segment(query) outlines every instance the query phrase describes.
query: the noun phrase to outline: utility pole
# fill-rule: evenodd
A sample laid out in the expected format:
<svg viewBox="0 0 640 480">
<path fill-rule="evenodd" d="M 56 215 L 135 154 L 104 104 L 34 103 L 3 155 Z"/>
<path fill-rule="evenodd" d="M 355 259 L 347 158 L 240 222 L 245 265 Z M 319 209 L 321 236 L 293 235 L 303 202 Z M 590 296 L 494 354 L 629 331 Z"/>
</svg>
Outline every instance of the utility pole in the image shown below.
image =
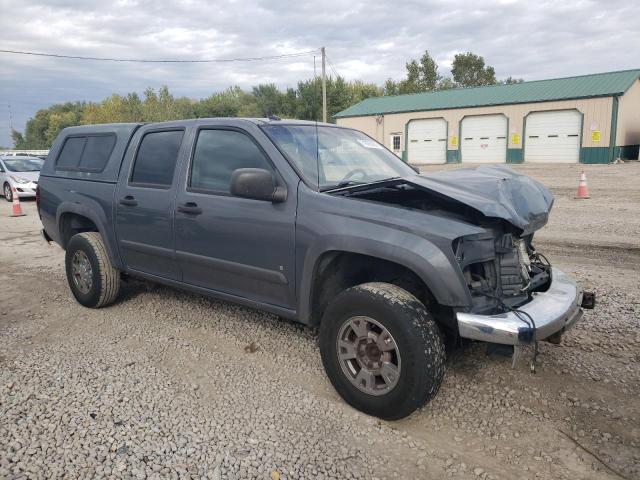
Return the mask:
<svg viewBox="0 0 640 480">
<path fill-rule="evenodd" d="M 9 113 L 10 131 L 13 131 L 12 116 L 11 104 L 7 104 L 8 106 Z"/>
<path fill-rule="evenodd" d="M 325 47 L 321 47 L 322 61 L 322 75 L 321 79 L 322 85 L 322 112 L 323 122 L 327 123 L 327 107 L 326 84 L 326 60 Z"/>
</svg>

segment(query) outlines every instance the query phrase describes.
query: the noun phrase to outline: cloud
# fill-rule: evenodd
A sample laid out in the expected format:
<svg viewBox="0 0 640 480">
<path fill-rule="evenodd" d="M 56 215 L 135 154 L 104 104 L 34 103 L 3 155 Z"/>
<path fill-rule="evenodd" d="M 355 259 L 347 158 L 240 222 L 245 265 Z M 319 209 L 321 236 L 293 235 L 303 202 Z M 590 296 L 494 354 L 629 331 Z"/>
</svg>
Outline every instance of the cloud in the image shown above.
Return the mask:
<svg viewBox="0 0 640 480">
<path fill-rule="evenodd" d="M 636 28 L 640 10 L 637 2 L 614 0 L 605 3 L 583 0 L 525 2 L 516 0 L 405 1 L 400 4 L 369 0 L 326 0 L 321 3 L 262 0 L 215 2 L 200 0 L 53 0 L 38 2 L 31 0 L 1 0 L 0 30 L 4 49 L 105 57 L 198 59 L 261 56 L 304 51 L 324 46 L 337 72 L 347 78 L 382 83 L 387 78 L 403 78 L 405 62 L 428 49 L 437 61 L 441 73 L 447 74 L 455 52 L 472 51 L 483 56 L 501 79 L 510 76 L 537 79 L 640 67 L 640 31 Z M 167 84 L 175 94 L 198 98 L 235 84 L 247 88 L 258 83 L 271 82 L 285 88 L 313 75 L 313 57 L 257 62 L 196 65 L 130 64 L 39 58 L 0 54 L 0 145 L 9 145 L 8 104 L 12 107 L 14 128 L 23 129 L 26 121 L 39 108 L 66 100 L 99 100 L 115 92 L 122 93 Z"/>
</svg>

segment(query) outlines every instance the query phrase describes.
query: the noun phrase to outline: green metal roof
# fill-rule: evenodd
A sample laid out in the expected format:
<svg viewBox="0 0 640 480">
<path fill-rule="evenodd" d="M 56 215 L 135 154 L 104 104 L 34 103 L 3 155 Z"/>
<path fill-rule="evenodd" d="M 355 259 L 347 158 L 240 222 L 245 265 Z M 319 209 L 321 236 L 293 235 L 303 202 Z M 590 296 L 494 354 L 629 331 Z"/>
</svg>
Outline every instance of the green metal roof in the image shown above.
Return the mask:
<svg viewBox="0 0 640 480">
<path fill-rule="evenodd" d="M 507 85 L 496 85 L 393 96 L 377 97 L 366 99 L 336 114 L 335 118 L 377 115 L 393 113 L 434 110 L 462 108 L 521 103 L 528 103 L 621 95 L 640 77 L 640 69 L 629 70 L 545 80 L 532 81 Z"/>
</svg>

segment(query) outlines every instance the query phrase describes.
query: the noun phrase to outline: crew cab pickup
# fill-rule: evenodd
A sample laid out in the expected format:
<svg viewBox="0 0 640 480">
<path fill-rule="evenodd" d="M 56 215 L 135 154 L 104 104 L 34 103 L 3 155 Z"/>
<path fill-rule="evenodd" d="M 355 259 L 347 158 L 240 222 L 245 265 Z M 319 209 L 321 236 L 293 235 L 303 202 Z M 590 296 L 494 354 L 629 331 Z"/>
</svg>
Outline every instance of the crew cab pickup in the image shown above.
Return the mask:
<svg viewBox="0 0 640 480">
<path fill-rule="evenodd" d="M 436 394 L 445 372 L 445 338 L 473 340 L 512 346 L 535 345 L 542 339 L 557 340 L 582 315 L 583 294 L 574 280 L 550 264 L 532 243 L 534 233 L 546 224 L 554 197 L 543 185 L 506 167 L 490 166 L 421 175 L 380 144 L 358 131 L 327 124 L 273 119 L 204 119 L 145 124 L 108 124 L 65 128 L 57 138 L 41 171 L 37 200 L 45 238 L 63 246 L 69 288 L 79 303 L 89 308 L 105 307 L 116 300 L 124 277 L 134 276 L 257 308 L 319 329 L 320 354 L 330 381 L 349 405 L 387 420 L 405 417 Z"/>
</svg>

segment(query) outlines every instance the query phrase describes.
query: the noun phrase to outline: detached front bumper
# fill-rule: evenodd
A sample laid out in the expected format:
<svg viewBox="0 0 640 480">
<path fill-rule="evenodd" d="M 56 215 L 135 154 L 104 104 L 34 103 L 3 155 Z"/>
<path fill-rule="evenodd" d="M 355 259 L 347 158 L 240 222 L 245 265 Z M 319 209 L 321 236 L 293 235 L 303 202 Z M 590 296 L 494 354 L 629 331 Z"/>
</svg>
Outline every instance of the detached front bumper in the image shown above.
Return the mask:
<svg viewBox="0 0 640 480">
<path fill-rule="evenodd" d="M 551 277 L 551 285 L 547 291 L 533 293 L 533 299 L 528 303 L 517 308 L 520 311 L 525 312 L 535 321 L 535 340 L 542 340 L 567 329 L 580 319 L 583 313 L 581 308 L 583 292 L 572 278 L 556 268 L 552 268 Z M 534 340 L 534 329 L 526 324 L 515 312 L 509 312 L 493 315 L 481 315 L 469 313 L 457 312 L 457 319 L 460 336 L 469 339 L 507 345 L 524 345 L 531 344 Z"/>
</svg>

